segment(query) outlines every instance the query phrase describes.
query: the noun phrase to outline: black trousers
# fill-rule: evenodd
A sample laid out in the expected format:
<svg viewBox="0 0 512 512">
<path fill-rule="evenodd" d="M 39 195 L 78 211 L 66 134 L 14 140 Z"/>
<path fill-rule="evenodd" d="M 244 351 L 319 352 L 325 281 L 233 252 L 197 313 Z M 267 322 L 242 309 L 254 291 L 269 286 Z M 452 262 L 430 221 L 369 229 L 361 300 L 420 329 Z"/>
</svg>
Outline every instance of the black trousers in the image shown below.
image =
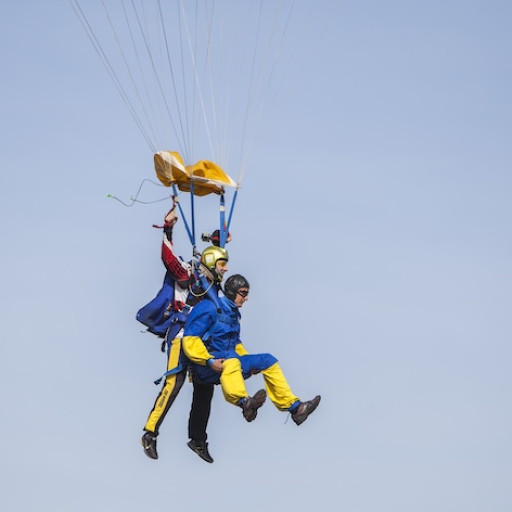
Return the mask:
<svg viewBox="0 0 512 512">
<path fill-rule="evenodd" d="M 214 384 L 204 384 L 193 382 L 193 395 L 191 408 L 189 417 L 188 430 L 189 439 L 199 442 L 205 442 L 207 439 L 207 426 L 210 414 L 214 388 Z"/>
<path fill-rule="evenodd" d="M 185 381 L 187 373 L 186 365 L 183 369 L 177 373 L 166 376 L 164 383 L 156 399 L 147 421 L 145 425 L 144 430 L 158 435 L 160 427 L 181 389 Z M 214 384 L 204 384 L 194 382 L 193 396 L 188 426 L 189 438 L 199 442 L 204 442 L 207 438 L 206 430 L 210 414 L 211 404 L 213 393 Z M 171 370 L 177 367 L 182 359 L 181 354 L 181 338 L 174 338 L 171 343 L 168 356 L 167 370 Z"/>
</svg>

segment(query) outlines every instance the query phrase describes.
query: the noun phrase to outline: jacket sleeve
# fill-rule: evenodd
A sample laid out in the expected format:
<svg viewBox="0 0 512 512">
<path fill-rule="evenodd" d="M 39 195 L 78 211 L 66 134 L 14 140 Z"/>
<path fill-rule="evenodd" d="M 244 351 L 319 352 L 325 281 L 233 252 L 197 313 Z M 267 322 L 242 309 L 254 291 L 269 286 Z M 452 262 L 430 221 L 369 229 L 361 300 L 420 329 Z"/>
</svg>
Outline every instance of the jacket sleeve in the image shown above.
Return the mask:
<svg viewBox="0 0 512 512">
<path fill-rule="evenodd" d="M 207 365 L 207 361 L 214 358 L 208 351 L 205 346 L 201 338 L 197 336 L 184 336 L 182 340 L 182 347 L 187 357 L 194 363 L 203 366 Z"/>
<path fill-rule="evenodd" d="M 245 348 L 241 341 L 236 345 L 235 346 L 235 352 L 240 356 L 248 355 L 249 353 Z"/>
<path fill-rule="evenodd" d="M 184 335 L 182 341 L 182 347 L 186 356 L 194 363 L 202 366 L 206 365 L 207 361 L 214 358 L 208 351 L 203 341 L 204 336 L 216 322 L 217 316 L 215 305 L 209 300 L 206 299 L 194 307 L 187 320 L 184 331 Z"/>
<path fill-rule="evenodd" d="M 171 273 L 174 279 L 182 286 L 187 288 L 190 276 L 190 270 L 187 264 L 180 259 L 174 252 L 172 238 L 173 224 L 164 224 L 164 232 L 161 251 L 161 257 L 165 267 Z"/>
</svg>

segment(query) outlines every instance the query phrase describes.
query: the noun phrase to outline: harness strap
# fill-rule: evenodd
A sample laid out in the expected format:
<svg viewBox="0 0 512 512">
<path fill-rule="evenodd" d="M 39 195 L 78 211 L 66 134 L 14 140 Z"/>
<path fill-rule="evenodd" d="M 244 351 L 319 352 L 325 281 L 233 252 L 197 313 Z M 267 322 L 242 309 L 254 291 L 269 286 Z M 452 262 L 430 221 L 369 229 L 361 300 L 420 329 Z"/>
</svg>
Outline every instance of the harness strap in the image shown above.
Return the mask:
<svg viewBox="0 0 512 512">
<path fill-rule="evenodd" d="M 156 385 L 160 384 L 163 379 L 170 375 L 176 374 L 181 372 L 183 369 L 183 367 L 180 363 L 179 365 L 172 369 L 166 372 L 160 377 L 156 380 L 154 382 L 155 386 Z"/>
<path fill-rule="evenodd" d="M 192 245 L 193 246 L 195 246 L 195 234 L 192 233 L 190 229 L 184 213 L 180 203 L 178 200 L 178 192 L 177 188 L 175 184 L 173 184 L 172 187 L 174 195 L 173 197 L 173 201 L 177 204 L 187 232 L 187 234 Z"/>
</svg>

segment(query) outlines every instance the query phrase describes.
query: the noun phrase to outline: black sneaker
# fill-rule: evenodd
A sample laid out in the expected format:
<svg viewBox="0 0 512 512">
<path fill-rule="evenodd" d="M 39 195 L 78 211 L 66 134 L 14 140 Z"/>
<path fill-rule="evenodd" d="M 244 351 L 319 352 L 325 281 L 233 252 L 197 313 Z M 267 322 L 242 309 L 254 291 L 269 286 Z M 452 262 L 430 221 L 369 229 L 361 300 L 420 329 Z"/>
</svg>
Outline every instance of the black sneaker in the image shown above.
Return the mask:
<svg viewBox="0 0 512 512">
<path fill-rule="evenodd" d="M 141 443 L 143 447 L 145 453 L 149 458 L 154 459 L 158 459 L 158 454 L 156 448 L 156 441 L 157 437 L 154 433 L 150 432 L 145 432 L 141 439 Z"/>
<path fill-rule="evenodd" d="M 204 460 L 209 463 L 213 463 L 214 460 L 209 453 L 208 448 L 208 443 L 192 440 L 190 440 L 187 444 L 198 456 Z"/>
<path fill-rule="evenodd" d="M 298 425 L 302 424 L 308 417 L 318 406 L 322 397 L 319 395 L 313 399 L 309 401 L 304 402 L 300 402 L 299 407 L 292 414 L 292 418 L 294 422 Z"/>
<path fill-rule="evenodd" d="M 255 393 L 253 397 L 246 397 L 246 398 L 242 406 L 243 414 L 244 418 L 249 422 L 253 421 L 257 415 L 257 409 L 261 407 L 264 403 L 266 399 L 266 392 L 263 388 Z"/>
</svg>

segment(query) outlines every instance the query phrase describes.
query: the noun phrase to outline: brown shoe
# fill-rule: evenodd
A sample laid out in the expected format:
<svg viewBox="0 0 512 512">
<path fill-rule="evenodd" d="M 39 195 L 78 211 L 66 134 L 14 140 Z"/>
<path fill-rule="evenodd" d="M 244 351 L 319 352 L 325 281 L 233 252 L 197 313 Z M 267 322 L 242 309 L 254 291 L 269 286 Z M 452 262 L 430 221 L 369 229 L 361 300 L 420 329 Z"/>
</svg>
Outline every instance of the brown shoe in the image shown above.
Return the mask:
<svg viewBox="0 0 512 512">
<path fill-rule="evenodd" d="M 318 406 L 322 397 L 319 395 L 313 399 L 309 401 L 301 402 L 298 408 L 292 414 L 292 418 L 294 422 L 298 425 L 302 424 L 308 417 Z"/>
<path fill-rule="evenodd" d="M 255 393 L 253 397 L 246 397 L 246 398 L 242 406 L 243 415 L 246 421 L 250 422 L 254 420 L 257 415 L 257 411 L 264 403 L 266 399 L 266 392 L 263 388 Z"/>
</svg>

